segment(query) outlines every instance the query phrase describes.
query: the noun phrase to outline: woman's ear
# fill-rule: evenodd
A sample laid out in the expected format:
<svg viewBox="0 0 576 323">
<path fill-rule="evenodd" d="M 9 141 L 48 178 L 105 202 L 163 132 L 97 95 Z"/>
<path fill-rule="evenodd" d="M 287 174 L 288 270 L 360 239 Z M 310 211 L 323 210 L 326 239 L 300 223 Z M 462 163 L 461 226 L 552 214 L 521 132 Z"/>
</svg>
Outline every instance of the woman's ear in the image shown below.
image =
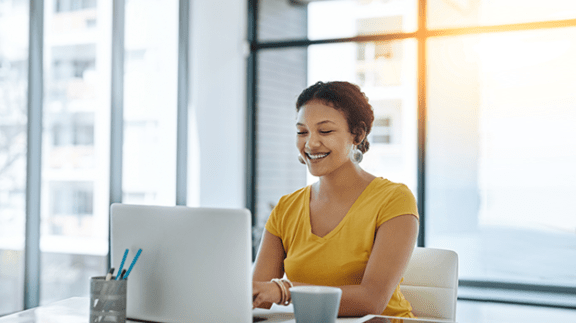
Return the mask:
<svg viewBox="0 0 576 323">
<path fill-rule="evenodd" d="M 356 134 L 354 138 L 354 145 L 356 146 L 361 144 L 363 140 L 364 137 L 361 131 L 360 133 Z"/>
<path fill-rule="evenodd" d="M 366 131 L 364 123 L 362 121 L 362 124 L 356 128 L 356 129 L 354 132 L 354 143 L 355 145 L 359 145 L 365 140 L 366 136 Z"/>
</svg>

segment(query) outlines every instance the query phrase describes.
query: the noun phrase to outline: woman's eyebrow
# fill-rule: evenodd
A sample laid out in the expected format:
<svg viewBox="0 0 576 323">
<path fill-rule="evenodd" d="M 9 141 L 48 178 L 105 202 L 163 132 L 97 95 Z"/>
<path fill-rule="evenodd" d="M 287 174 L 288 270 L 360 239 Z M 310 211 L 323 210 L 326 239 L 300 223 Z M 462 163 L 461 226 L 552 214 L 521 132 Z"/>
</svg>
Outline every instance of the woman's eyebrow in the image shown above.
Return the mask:
<svg viewBox="0 0 576 323">
<path fill-rule="evenodd" d="M 333 121 L 329 120 L 326 120 L 319 122 L 315 125 L 319 125 L 329 123 L 334 123 Z"/>
<path fill-rule="evenodd" d="M 329 120 L 323 120 L 325 121 L 321 121 L 317 123 L 316 124 L 316 125 L 320 125 L 328 123 L 334 123 L 333 121 Z M 305 126 L 305 124 L 299 122 L 295 124 L 297 125 L 295 126 Z"/>
</svg>

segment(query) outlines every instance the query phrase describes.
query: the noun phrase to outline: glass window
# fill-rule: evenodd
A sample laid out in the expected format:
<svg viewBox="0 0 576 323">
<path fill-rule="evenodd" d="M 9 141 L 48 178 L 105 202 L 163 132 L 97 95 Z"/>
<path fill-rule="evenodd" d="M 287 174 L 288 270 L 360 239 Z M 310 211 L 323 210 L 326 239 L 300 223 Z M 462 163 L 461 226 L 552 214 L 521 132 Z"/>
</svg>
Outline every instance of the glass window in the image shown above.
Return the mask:
<svg viewBox="0 0 576 323">
<path fill-rule="evenodd" d="M 0 3 L 0 315 L 23 309 L 24 291 L 24 255 L 26 204 L 27 115 L 28 63 L 29 3 L 25 1 L 14 1 L 6 3 Z"/>
<path fill-rule="evenodd" d="M 154 204 L 173 205 L 176 200 L 176 147 L 178 32 L 178 1 L 146 0 L 148 1 L 127 1 L 126 5 L 124 99 L 123 187 L 123 202 L 137 204 Z"/>
<path fill-rule="evenodd" d="M 270 41 L 292 39 L 301 39 L 306 37 L 307 33 L 307 16 L 306 5 L 302 5 L 291 1 L 283 0 L 265 0 L 261 1 L 257 1 L 258 9 L 257 8 L 258 16 L 258 41 Z"/>
<path fill-rule="evenodd" d="M 576 16 L 576 2 L 572 0 L 549 0 L 544 2 L 539 0 L 427 0 L 428 24 L 429 29 L 479 26 L 502 25 L 509 24 L 572 19 Z"/>
<path fill-rule="evenodd" d="M 308 39 L 340 38 L 391 33 L 412 32 L 417 29 L 417 0 L 365 0 L 361 1 L 351 0 L 327 1 L 314 1 L 297 0 L 293 2 L 300 3 L 309 2 L 308 7 Z"/>
<path fill-rule="evenodd" d="M 576 244 L 574 237 L 576 226 L 572 202 L 576 189 L 576 95 L 576 40 L 576 28 L 557 29 L 429 39 L 428 55 L 428 115 L 426 188 L 426 246 L 454 249 L 460 255 L 460 279 L 470 280 L 565 286 L 575 286 Z"/>
<path fill-rule="evenodd" d="M 89 277 L 102 274 L 107 267 L 108 237 L 109 160 L 110 104 L 109 88 L 102 85 L 109 84 L 110 70 L 110 26 L 102 23 L 108 21 L 111 14 L 109 7 L 96 7 L 96 1 L 56 1 L 56 10 L 45 10 L 44 69 L 45 89 L 43 122 L 41 224 L 41 270 L 40 303 L 45 304 L 68 297 L 87 295 Z"/>
<path fill-rule="evenodd" d="M 259 41 L 271 41 L 309 38 L 310 39 L 338 38 L 400 32 L 414 32 L 417 27 L 417 0 L 366 0 L 362 1 L 350 0 L 326 1 L 295 0 L 291 1 L 283 0 L 264 0 L 258 2 L 258 33 Z"/>
<path fill-rule="evenodd" d="M 98 0 L 54 0 L 54 8 L 56 13 L 71 11 L 77 11 L 90 8 L 95 8 Z"/>
<path fill-rule="evenodd" d="M 307 85 L 307 50 L 299 49 L 272 50 L 260 52 L 258 59 L 258 82 L 256 136 L 257 167 L 256 200 L 255 246 L 259 247 L 259 239 L 269 214 L 278 201 L 280 197 L 306 185 L 306 168 L 297 161 L 298 152 L 295 143 L 296 138 L 295 119 L 296 115 L 295 104 L 297 96 Z"/>
</svg>

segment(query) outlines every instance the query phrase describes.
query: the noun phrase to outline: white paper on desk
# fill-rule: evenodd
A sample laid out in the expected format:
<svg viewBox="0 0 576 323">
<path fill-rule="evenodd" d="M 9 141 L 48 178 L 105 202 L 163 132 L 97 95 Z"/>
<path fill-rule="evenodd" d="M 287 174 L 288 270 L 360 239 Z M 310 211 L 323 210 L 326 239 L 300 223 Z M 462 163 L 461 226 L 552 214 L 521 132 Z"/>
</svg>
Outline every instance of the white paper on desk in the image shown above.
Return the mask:
<svg viewBox="0 0 576 323">
<path fill-rule="evenodd" d="M 371 323 L 442 323 L 449 322 L 456 323 L 448 320 L 439 319 L 417 318 L 407 318 L 387 316 L 377 315 L 367 315 L 353 322 L 356 323 L 364 323 L 362 322 Z"/>
</svg>

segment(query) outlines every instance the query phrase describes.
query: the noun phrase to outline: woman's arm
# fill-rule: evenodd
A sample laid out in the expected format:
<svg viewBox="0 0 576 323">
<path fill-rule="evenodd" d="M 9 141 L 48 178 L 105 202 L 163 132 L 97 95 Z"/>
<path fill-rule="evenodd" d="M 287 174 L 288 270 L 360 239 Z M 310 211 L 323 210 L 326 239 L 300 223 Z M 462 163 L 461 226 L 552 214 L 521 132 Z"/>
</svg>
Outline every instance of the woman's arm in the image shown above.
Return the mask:
<svg viewBox="0 0 576 323">
<path fill-rule="evenodd" d="M 285 252 L 282 242 L 280 238 L 272 234 L 268 230 L 264 230 L 262 241 L 257 257 L 253 273 L 253 307 L 270 308 L 273 302 L 279 302 L 281 298 L 281 292 L 278 286 L 269 280 L 276 278 L 282 278 L 284 274 L 284 266 Z"/>
<path fill-rule="evenodd" d="M 394 291 L 397 286 L 410 259 L 415 245 L 418 233 L 418 220 L 414 215 L 409 214 L 396 217 L 383 223 L 377 230 L 373 249 L 369 259 L 360 285 L 340 286 L 343 292 L 338 316 L 363 316 L 369 314 L 380 314 L 386 307 Z"/>
</svg>

